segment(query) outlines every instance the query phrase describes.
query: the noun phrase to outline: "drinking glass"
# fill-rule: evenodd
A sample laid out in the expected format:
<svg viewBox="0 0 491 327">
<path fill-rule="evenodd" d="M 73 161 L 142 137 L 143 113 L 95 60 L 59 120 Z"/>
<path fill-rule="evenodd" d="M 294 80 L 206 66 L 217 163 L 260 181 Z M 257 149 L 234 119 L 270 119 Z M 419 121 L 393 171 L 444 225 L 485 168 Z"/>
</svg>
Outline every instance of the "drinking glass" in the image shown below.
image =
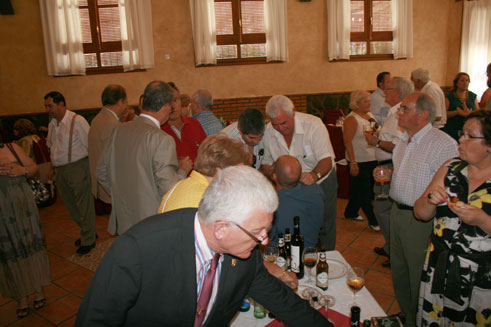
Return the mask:
<svg viewBox="0 0 491 327">
<path fill-rule="evenodd" d="M 391 179 L 392 169 L 389 168 L 385 166 L 377 166 L 374 170 L 373 175 L 375 179 L 375 181 L 380 183 L 381 185 L 381 190 L 380 194 L 376 196 L 376 199 L 384 199 L 388 198 L 389 195 L 384 192 L 384 184 L 385 182 L 389 182 Z"/>
<path fill-rule="evenodd" d="M 278 243 L 276 242 L 269 242 L 266 246 L 264 250 L 264 259 L 270 262 L 275 263 L 279 255 L 279 250 Z"/>
<path fill-rule="evenodd" d="M 347 275 L 347 279 L 346 281 L 348 286 L 351 290 L 353 293 L 353 305 L 357 305 L 355 300 L 356 298 L 356 293 L 360 290 L 362 289 L 365 284 L 364 270 L 360 267 L 356 266 L 352 266 L 348 271 Z"/>
<path fill-rule="evenodd" d="M 367 124 L 366 124 L 364 125 L 363 126 L 363 134 L 366 135 L 372 135 L 374 132 L 373 128 L 371 128 L 373 127 Z"/>
<path fill-rule="evenodd" d="M 307 281 L 307 283 L 312 283 L 316 281 L 312 278 L 311 269 L 316 266 L 318 258 L 318 253 L 316 248 L 314 247 L 306 247 L 303 252 L 302 257 L 304 265 L 308 268 L 308 271 L 309 275 Z"/>
</svg>

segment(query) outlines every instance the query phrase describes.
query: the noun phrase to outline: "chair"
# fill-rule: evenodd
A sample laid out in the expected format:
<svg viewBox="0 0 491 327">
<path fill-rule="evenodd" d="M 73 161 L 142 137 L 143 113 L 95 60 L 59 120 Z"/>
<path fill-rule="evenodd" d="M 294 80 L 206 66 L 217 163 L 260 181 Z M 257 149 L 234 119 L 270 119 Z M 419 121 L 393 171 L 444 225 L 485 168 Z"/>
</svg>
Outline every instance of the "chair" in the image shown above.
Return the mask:
<svg viewBox="0 0 491 327">
<path fill-rule="evenodd" d="M 348 168 L 346 163 L 342 164 L 338 162 L 345 162 L 345 148 L 343 136 L 342 127 L 336 126 L 332 124 L 326 124 L 326 125 L 334 152 L 336 165 L 338 184 L 338 188 L 337 195 L 341 198 L 348 199 L 349 195 L 349 189 L 350 181 Z"/>
</svg>

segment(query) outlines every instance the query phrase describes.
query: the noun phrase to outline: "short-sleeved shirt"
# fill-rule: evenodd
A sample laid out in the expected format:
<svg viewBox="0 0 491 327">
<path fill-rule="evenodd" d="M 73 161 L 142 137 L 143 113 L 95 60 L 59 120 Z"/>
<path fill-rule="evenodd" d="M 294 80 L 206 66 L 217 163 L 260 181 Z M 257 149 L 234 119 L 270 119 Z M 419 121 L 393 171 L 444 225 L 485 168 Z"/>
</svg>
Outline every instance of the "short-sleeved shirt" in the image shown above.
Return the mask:
<svg viewBox="0 0 491 327">
<path fill-rule="evenodd" d="M 249 153 L 249 147 L 245 142 L 240 134 L 238 127 L 238 123 L 235 122 L 224 128 L 221 132 L 229 137 L 229 138 L 241 141 L 244 145 L 245 150 Z M 259 169 L 263 161 L 264 156 L 265 152 L 264 139 L 263 137 L 260 142 L 253 149 L 253 155 L 255 159 L 254 164 L 254 168 Z"/>
<path fill-rule="evenodd" d="M 457 142 L 445 133 L 433 127 L 429 123 L 416 133 L 408 144 L 409 136 L 406 131 L 401 141 L 394 147 L 392 160 L 394 165 L 390 191 L 390 197 L 398 202 L 409 206 L 413 206 L 415 202 L 424 192 L 436 173 L 443 163 L 457 155 Z"/>
<path fill-rule="evenodd" d="M 441 117 L 440 121 L 434 121 L 433 126 L 437 128 L 441 128 L 446 125 L 447 119 L 445 100 L 445 96 L 439 85 L 429 80 L 421 90 L 421 92 L 427 93 L 433 98 L 437 106 L 437 110 L 436 117 Z"/>
<path fill-rule="evenodd" d="M 75 162 L 88 156 L 88 133 L 90 128 L 88 123 L 84 117 L 75 114 L 74 112 L 67 110 L 59 125 L 57 124 L 57 120 L 53 117 L 48 126 L 48 133 L 47 144 L 50 149 L 51 159 L 53 166 L 62 166 L 71 162 Z M 72 139 L 72 144 L 71 161 L 69 162 L 68 156 L 69 148 L 69 140 L 72 121 L 76 116 L 74 123 Z"/>
<path fill-rule="evenodd" d="M 403 136 L 403 131 L 398 125 L 398 119 L 397 112 L 400 107 L 401 103 L 398 103 L 390 109 L 386 119 L 385 123 L 382 127 L 379 132 L 379 140 L 384 141 L 390 142 L 396 145 L 399 143 Z M 375 151 L 376 160 L 381 161 L 390 160 L 392 157 L 392 153 L 386 151 L 380 148 L 376 148 Z"/>
<path fill-rule="evenodd" d="M 219 133 L 223 128 L 223 126 L 219 119 L 213 115 L 214 114 L 210 111 L 204 111 L 192 116 L 194 117 L 193 118 L 199 121 L 199 122 L 203 128 L 207 136 L 208 136 Z"/>
<path fill-rule="evenodd" d="M 383 126 L 388 116 L 388 112 L 390 107 L 386 102 L 386 98 L 385 94 L 383 90 L 378 87 L 370 96 L 370 103 L 371 105 L 370 110 L 379 124 Z"/>
<path fill-rule="evenodd" d="M 182 118 L 183 124 L 180 130 L 180 133 L 173 128 L 168 122 L 161 126 L 161 129 L 171 136 L 172 136 L 176 144 L 176 150 L 178 158 L 189 156 L 192 161 L 194 162 L 197 155 L 198 149 L 203 140 L 207 137 L 201 125 L 196 119 L 189 117 L 181 116 Z"/>
<path fill-rule="evenodd" d="M 335 164 L 334 160 L 335 156 L 327 129 L 320 118 L 312 115 L 299 112 L 296 111 L 294 121 L 294 132 L 290 148 L 287 145 L 282 134 L 275 130 L 270 123 L 266 126 L 266 130 L 263 138 L 265 146 L 265 155 L 263 160 L 263 164 L 272 165 L 276 159 L 282 155 L 290 155 L 295 157 L 299 160 L 303 172 L 311 172 L 317 165 L 320 160 L 330 157 L 332 161 L 332 166 L 334 171 Z M 321 183 L 331 172 L 330 172 L 316 183 Z"/>
</svg>

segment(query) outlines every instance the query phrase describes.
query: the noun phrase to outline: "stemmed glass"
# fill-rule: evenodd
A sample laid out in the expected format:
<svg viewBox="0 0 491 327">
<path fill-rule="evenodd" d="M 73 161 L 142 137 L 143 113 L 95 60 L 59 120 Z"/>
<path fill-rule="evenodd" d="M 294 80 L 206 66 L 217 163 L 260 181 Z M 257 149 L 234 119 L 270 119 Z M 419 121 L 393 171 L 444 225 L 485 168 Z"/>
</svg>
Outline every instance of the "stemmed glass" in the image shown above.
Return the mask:
<svg viewBox="0 0 491 327">
<path fill-rule="evenodd" d="M 269 242 L 266 246 L 264 250 L 264 259 L 270 262 L 275 263 L 279 255 L 279 250 L 278 243 L 276 242 Z"/>
<path fill-rule="evenodd" d="M 303 252 L 302 256 L 304 265 L 308 268 L 309 272 L 309 276 L 307 280 L 307 283 L 313 283 L 314 281 L 312 277 L 311 270 L 317 263 L 318 257 L 318 253 L 316 248 L 314 247 L 306 247 Z"/>
<path fill-rule="evenodd" d="M 389 168 L 385 166 L 377 166 L 374 170 L 373 175 L 375 179 L 375 181 L 380 183 L 381 185 L 381 190 L 380 194 L 376 196 L 376 199 L 384 199 L 388 198 L 389 194 L 388 196 L 384 191 L 384 184 L 385 182 L 389 182 L 391 179 L 392 169 Z"/>
<path fill-rule="evenodd" d="M 352 266 L 349 270 L 347 274 L 347 280 L 346 280 L 348 287 L 352 290 L 353 294 L 353 305 L 356 305 L 356 300 L 355 302 L 356 294 L 356 293 L 364 287 L 365 283 L 365 277 L 364 270 L 360 267 L 356 266 Z"/>
</svg>

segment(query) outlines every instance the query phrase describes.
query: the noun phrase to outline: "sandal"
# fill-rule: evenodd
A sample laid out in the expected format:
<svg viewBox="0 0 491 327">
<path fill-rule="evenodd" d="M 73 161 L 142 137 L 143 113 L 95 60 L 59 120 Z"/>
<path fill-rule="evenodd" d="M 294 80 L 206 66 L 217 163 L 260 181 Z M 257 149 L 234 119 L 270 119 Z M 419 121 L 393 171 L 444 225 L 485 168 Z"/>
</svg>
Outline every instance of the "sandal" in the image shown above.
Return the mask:
<svg viewBox="0 0 491 327">
<path fill-rule="evenodd" d="M 17 309 L 16 312 L 17 318 L 20 319 L 27 317 L 29 314 L 29 309 L 30 311 L 29 307 L 25 307 L 27 308 Z"/>
<path fill-rule="evenodd" d="M 44 298 L 38 300 L 34 300 L 33 304 L 33 308 L 36 310 L 39 310 L 43 308 L 46 304 L 46 299 Z"/>
</svg>

